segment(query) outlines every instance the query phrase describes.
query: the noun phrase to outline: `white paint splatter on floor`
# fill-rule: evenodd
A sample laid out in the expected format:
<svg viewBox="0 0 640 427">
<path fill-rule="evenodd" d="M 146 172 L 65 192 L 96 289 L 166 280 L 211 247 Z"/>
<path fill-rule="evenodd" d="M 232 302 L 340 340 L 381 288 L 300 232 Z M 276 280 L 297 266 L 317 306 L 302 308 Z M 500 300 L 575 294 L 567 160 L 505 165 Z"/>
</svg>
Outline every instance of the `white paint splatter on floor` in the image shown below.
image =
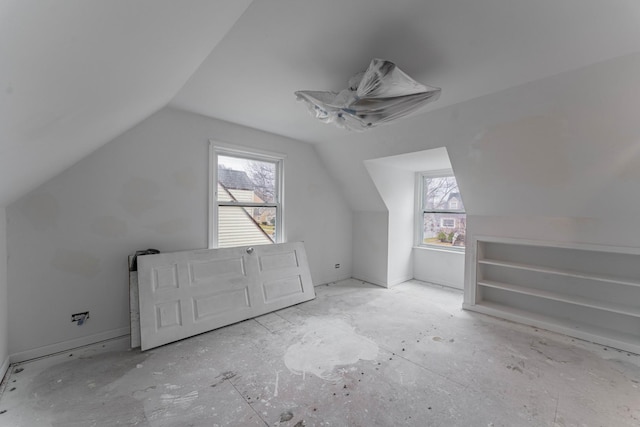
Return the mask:
<svg viewBox="0 0 640 427">
<path fill-rule="evenodd" d="M 337 366 L 353 364 L 361 360 L 374 360 L 378 353 L 378 345 L 373 341 L 356 333 L 354 328 L 343 320 L 332 318 L 314 317 L 306 321 L 302 328 L 303 336 L 301 342 L 291 345 L 287 350 L 284 356 L 284 363 L 292 373 L 304 376 L 308 372 L 328 381 L 336 381 L 340 379 L 340 375 L 333 370 Z"/>
</svg>

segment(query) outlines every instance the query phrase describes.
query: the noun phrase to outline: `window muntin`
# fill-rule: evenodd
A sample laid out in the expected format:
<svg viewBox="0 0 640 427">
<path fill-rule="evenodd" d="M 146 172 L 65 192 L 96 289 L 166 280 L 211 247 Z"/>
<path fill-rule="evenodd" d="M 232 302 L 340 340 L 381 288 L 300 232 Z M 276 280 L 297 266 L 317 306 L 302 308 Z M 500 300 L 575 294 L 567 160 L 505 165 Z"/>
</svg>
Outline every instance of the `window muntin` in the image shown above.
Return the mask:
<svg viewBox="0 0 640 427">
<path fill-rule="evenodd" d="M 466 223 L 466 214 L 457 183 L 452 173 L 440 173 L 423 173 L 419 175 L 420 199 L 418 215 L 420 219 L 418 232 L 419 238 L 419 245 L 445 247 L 463 249 L 465 245 Z"/>
<path fill-rule="evenodd" d="M 210 221 L 210 247 L 230 247 L 277 243 L 282 242 L 282 176 L 283 158 L 277 156 L 213 147 L 211 163 L 212 171 L 211 177 L 214 190 L 212 194 L 212 213 Z"/>
</svg>

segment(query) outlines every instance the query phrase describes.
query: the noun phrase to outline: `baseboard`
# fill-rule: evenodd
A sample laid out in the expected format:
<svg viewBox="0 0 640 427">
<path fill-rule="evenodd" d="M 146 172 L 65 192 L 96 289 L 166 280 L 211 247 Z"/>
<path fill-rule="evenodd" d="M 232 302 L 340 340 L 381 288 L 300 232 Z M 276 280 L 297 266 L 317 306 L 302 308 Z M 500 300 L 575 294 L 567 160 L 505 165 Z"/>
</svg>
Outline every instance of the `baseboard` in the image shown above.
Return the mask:
<svg viewBox="0 0 640 427">
<path fill-rule="evenodd" d="M 417 280 L 421 282 L 442 286 L 459 290 L 464 290 L 464 284 L 460 285 L 456 283 L 453 283 L 441 280 L 428 280 L 424 278 L 415 278 L 415 280 Z"/>
<path fill-rule="evenodd" d="M 442 281 L 444 282 L 439 283 L 431 282 L 442 286 L 445 287 L 461 291 L 464 291 L 464 286 L 459 286 L 458 284 L 446 282 Z"/>
<path fill-rule="evenodd" d="M 0 366 L 0 383 L 1 385 L 4 380 L 4 378 L 8 371 L 10 364 L 10 358 L 8 355 Z"/>
<path fill-rule="evenodd" d="M 427 280 L 415 278 L 414 280 L 429 285 L 431 285 L 443 287 L 459 291 L 464 291 L 464 287 L 461 287 L 455 284 L 444 282 L 429 281 Z"/>
<path fill-rule="evenodd" d="M 338 277 L 334 277 L 330 279 L 326 280 L 327 279 L 321 279 L 318 284 L 315 284 L 314 287 L 316 287 L 321 286 L 340 281 L 346 280 L 351 278 L 353 277 L 349 274 L 345 274 Z"/>
<path fill-rule="evenodd" d="M 389 281 L 388 287 L 391 287 L 408 281 L 413 279 L 413 276 L 409 276 L 411 277 L 399 278 L 401 279 L 395 279 L 391 281 Z"/>
<path fill-rule="evenodd" d="M 364 276 L 354 276 L 353 279 L 362 281 L 376 285 L 385 288 L 389 288 L 388 284 L 381 281 Z"/>
<path fill-rule="evenodd" d="M 97 343 L 99 342 L 122 337 L 129 337 L 130 331 L 129 327 L 125 327 L 76 339 L 53 344 L 12 354 L 10 356 L 10 363 L 17 363 L 52 355 Z"/>
</svg>

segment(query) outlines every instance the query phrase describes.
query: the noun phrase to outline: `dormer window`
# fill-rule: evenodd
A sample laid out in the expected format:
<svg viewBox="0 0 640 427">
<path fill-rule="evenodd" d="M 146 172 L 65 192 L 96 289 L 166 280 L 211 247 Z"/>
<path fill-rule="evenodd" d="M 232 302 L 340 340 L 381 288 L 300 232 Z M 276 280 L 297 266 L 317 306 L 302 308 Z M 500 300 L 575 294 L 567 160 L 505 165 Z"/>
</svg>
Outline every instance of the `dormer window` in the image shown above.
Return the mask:
<svg viewBox="0 0 640 427">
<path fill-rule="evenodd" d="M 466 214 L 456 179 L 451 171 L 438 171 L 436 172 L 424 172 L 419 174 L 420 199 L 418 204 L 419 208 L 418 215 L 422 220 L 418 222 L 417 234 L 419 238 L 418 244 L 424 246 L 444 246 L 454 248 L 463 249 L 465 245 L 466 223 Z"/>
</svg>

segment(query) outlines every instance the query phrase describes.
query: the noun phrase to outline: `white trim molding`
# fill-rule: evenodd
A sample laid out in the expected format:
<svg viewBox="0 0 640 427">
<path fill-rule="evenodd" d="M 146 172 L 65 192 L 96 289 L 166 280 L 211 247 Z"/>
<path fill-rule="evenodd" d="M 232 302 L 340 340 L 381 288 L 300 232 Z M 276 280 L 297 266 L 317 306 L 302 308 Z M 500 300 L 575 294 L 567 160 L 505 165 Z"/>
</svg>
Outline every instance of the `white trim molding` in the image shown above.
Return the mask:
<svg viewBox="0 0 640 427">
<path fill-rule="evenodd" d="M 61 342 L 16 353 L 10 355 L 10 364 L 18 363 L 51 355 L 98 343 L 104 341 L 115 339 L 126 339 L 127 348 L 129 348 L 130 327 L 125 327 L 101 333 Z"/>
</svg>

